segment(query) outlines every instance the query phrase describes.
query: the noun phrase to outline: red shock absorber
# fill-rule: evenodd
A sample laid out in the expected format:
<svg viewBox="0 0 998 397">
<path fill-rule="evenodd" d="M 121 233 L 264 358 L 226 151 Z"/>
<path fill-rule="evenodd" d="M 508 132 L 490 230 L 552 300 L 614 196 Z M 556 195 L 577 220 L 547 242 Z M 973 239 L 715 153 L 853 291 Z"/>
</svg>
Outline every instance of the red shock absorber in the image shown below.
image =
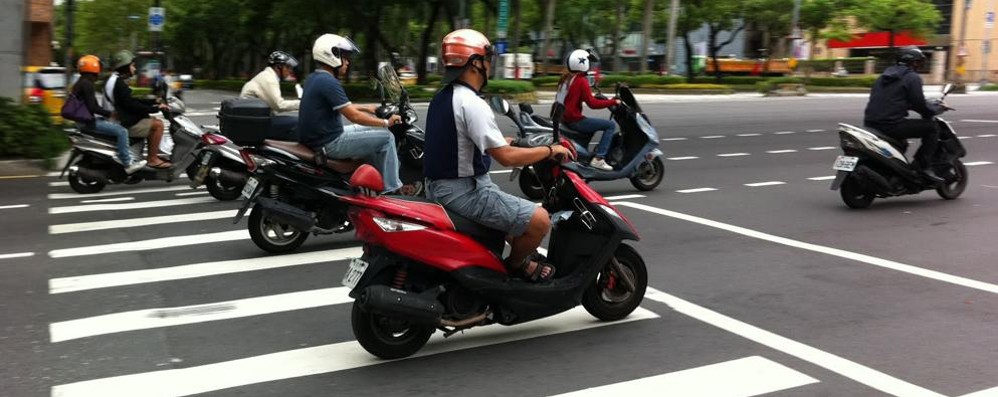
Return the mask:
<svg viewBox="0 0 998 397">
<path fill-rule="evenodd" d="M 403 289 L 405 281 L 407 280 L 408 272 L 407 268 L 403 266 L 398 268 L 393 278 L 392 287 L 398 289 Z"/>
</svg>

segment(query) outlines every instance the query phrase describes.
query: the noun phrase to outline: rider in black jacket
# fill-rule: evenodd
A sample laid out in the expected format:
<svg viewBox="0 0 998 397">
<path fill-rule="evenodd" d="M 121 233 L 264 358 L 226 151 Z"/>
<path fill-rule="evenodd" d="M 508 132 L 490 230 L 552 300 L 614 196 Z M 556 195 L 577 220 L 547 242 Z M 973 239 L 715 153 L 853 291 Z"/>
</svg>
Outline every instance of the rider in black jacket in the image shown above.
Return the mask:
<svg viewBox="0 0 998 397">
<path fill-rule="evenodd" d="M 927 58 L 917 47 L 905 47 L 900 50 L 896 65 L 887 68 L 874 84 L 865 112 L 864 124 L 874 128 L 895 139 L 904 140 L 917 137 L 921 138 L 921 144 L 915 155 L 915 162 L 923 175 L 934 182 L 944 181 L 931 170 L 931 158 L 935 153 L 938 145 L 939 129 L 933 117 L 944 110 L 942 103 L 927 103 L 924 96 L 922 81 L 918 73 Z M 921 115 L 922 119 L 907 119 L 909 109 Z"/>
</svg>

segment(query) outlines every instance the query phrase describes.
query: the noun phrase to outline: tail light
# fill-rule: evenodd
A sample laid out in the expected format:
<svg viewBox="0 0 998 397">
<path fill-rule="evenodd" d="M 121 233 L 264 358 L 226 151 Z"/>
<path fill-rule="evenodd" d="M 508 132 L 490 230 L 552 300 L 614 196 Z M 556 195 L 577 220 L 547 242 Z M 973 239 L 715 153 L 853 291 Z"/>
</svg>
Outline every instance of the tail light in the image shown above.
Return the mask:
<svg viewBox="0 0 998 397">
<path fill-rule="evenodd" d="M 206 133 L 201 136 L 201 140 L 204 144 L 209 145 L 223 145 L 229 142 L 228 139 L 223 136 L 215 134 L 210 133 Z"/>
<path fill-rule="evenodd" d="M 252 173 L 256 171 L 257 167 L 254 157 L 249 149 L 243 148 L 239 152 L 242 159 L 246 165 L 248 171 Z"/>
<path fill-rule="evenodd" d="M 28 97 L 29 103 L 34 104 L 39 104 L 43 102 L 44 96 L 44 90 L 37 88 L 35 88 L 30 90 Z"/>
</svg>

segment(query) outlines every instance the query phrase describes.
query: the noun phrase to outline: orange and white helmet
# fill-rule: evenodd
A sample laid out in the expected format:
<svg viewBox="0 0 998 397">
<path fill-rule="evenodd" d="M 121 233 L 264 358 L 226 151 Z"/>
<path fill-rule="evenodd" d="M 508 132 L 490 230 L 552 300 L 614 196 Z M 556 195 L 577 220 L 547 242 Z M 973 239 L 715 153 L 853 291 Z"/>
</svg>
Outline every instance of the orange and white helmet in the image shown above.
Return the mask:
<svg viewBox="0 0 998 397">
<path fill-rule="evenodd" d="M 92 55 L 86 55 L 78 59 L 77 65 L 77 69 L 79 73 L 86 73 L 99 74 L 101 70 L 101 63 L 100 59 L 96 56 Z"/>
<path fill-rule="evenodd" d="M 443 64 L 447 69 L 443 81 L 444 84 L 448 84 L 459 76 L 463 71 L 474 59 L 479 58 L 488 61 L 493 61 L 494 51 L 492 45 L 485 35 L 477 31 L 470 29 L 460 29 L 447 34 L 444 38 L 442 42 L 441 48 Z"/>
</svg>

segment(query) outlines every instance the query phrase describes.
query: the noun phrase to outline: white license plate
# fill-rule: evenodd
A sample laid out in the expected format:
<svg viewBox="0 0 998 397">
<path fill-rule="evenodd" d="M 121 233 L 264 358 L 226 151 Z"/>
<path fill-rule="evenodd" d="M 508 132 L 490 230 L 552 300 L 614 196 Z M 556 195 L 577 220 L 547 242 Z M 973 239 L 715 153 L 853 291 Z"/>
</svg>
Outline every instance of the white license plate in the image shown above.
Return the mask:
<svg viewBox="0 0 998 397">
<path fill-rule="evenodd" d="M 848 171 L 850 172 L 854 170 L 856 166 L 858 161 L 858 157 L 848 156 L 838 156 L 834 163 L 832 168 L 836 170 L 844 171 Z"/>
<path fill-rule="evenodd" d="M 358 258 L 353 258 L 350 263 L 347 271 L 342 280 L 342 285 L 343 285 L 351 289 L 355 288 L 357 284 L 367 269 L 369 265 L 366 261 Z"/>
<path fill-rule="evenodd" d="M 245 198 L 249 198 L 255 191 L 259 183 L 259 182 L 256 178 L 250 177 L 247 181 L 242 191 L 242 196 Z"/>
</svg>

